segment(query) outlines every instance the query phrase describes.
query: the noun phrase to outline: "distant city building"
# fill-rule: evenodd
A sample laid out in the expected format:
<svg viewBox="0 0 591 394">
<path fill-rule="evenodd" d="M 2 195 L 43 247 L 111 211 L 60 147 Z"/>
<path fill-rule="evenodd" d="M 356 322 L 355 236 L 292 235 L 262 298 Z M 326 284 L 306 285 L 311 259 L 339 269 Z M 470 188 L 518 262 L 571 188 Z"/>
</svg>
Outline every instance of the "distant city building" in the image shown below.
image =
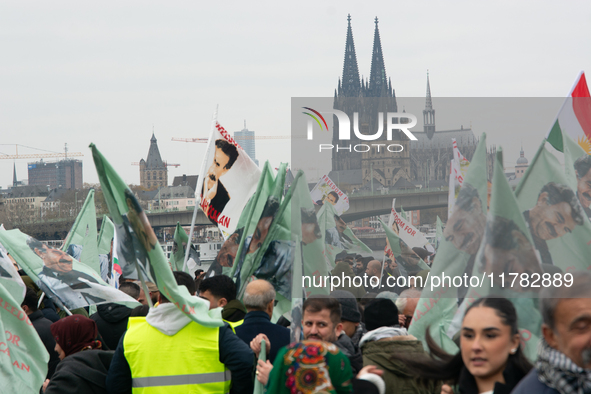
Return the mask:
<svg viewBox="0 0 591 394">
<path fill-rule="evenodd" d="M 154 197 L 148 209 L 157 209 L 168 210 L 182 211 L 195 207 L 195 189 L 187 185 L 182 186 L 169 186 L 160 188 Z"/>
<path fill-rule="evenodd" d="M 82 161 L 70 159 L 53 162 L 44 162 L 43 160 L 33 163 L 28 163 L 28 182 L 30 186 L 42 186 L 51 189 L 81 189 L 83 186 L 83 172 Z M 19 184 L 16 181 L 16 171 L 14 171 L 13 184 Z"/>
<path fill-rule="evenodd" d="M 255 132 L 246 128 L 246 123 L 245 121 L 244 129 L 240 131 L 234 132 L 234 138 L 240 145 L 254 162 L 258 166 L 260 162 L 256 159 L 255 142 Z"/>
<path fill-rule="evenodd" d="M 168 186 L 168 179 L 167 168 L 161 157 L 158 147 L 156 138 L 153 132 L 148 154 L 146 160 L 141 159 L 140 164 L 140 186 L 148 190 L 154 190 L 160 187 Z"/>
<path fill-rule="evenodd" d="M 517 160 L 515 168 L 515 175 L 517 179 L 520 179 L 524 174 L 528 167 L 529 166 L 528 161 L 524 156 L 524 151 L 522 146 L 520 153 L 520 157 Z"/>
<path fill-rule="evenodd" d="M 197 183 L 198 179 L 198 175 L 188 175 L 184 174 L 181 176 L 175 176 L 173 180 L 172 186 L 188 186 L 195 190 L 196 188 Z"/>
<path fill-rule="evenodd" d="M 4 195 L 4 206 L 6 210 L 16 218 L 21 218 L 33 216 L 40 216 L 42 204 L 51 192 L 45 187 L 38 185 L 26 186 L 13 187 L 11 191 Z"/>
</svg>

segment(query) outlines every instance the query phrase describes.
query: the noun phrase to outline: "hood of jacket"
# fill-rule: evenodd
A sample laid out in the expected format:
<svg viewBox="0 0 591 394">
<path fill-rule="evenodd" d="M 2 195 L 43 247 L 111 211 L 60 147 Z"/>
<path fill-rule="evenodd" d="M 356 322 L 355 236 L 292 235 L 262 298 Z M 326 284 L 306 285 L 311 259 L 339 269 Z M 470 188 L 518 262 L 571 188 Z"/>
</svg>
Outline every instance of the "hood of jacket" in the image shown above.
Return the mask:
<svg viewBox="0 0 591 394">
<path fill-rule="evenodd" d="M 146 322 L 164 334 L 170 336 L 174 335 L 192 321 L 190 318 L 173 304 L 169 302 L 160 304 L 156 308 L 151 308 L 146 317 Z"/>
<path fill-rule="evenodd" d="M 113 303 L 105 303 L 97 306 L 97 311 L 100 317 L 105 321 L 109 323 L 117 323 L 129 317 L 131 313 L 132 309 L 124 305 Z"/>
<path fill-rule="evenodd" d="M 240 321 L 240 320 L 244 319 L 245 315 L 246 315 L 247 311 L 244 305 L 240 301 L 235 299 L 227 303 L 225 307 L 222 310 L 222 318 L 227 321 L 236 322 Z"/>
<path fill-rule="evenodd" d="M 398 336 L 364 343 L 361 349 L 364 361 L 364 365 L 376 365 L 381 369 L 386 370 L 399 376 L 408 377 L 412 377 L 413 375 L 408 374 L 404 365 L 401 361 L 395 361 L 391 359 L 391 354 L 404 354 L 408 355 L 417 354 L 424 354 L 422 343 L 409 334 L 408 336 Z"/>
</svg>

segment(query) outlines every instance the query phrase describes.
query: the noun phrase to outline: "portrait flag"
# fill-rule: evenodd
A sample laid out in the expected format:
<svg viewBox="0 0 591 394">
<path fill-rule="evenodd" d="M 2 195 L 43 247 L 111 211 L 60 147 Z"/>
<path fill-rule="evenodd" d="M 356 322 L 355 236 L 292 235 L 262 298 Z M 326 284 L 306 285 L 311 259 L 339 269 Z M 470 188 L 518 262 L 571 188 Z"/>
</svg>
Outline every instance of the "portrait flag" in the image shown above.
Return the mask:
<svg viewBox="0 0 591 394">
<path fill-rule="evenodd" d="M 387 256 L 392 259 L 395 260 L 398 265 L 402 266 L 406 272 L 415 272 L 430 269 L 422 259 L 412 250 L 412 246 L 408 245 L 405 241 L 394 232 L 390 226 L 388 226 L 379 219 L 378 219 L 386 234 L 387 240 Z"/>
<path fill-rule="evenodd" d="M 425 334 L 428 329 L 431 336 L 444 350 L 453 354 L 459 350 L 447 333 L 448 328 L 451 323 L 457 309 L 458 298 L 463 298 L 468 288 L 451 286 L 446 283 L 433 283 L 433 276 L 461 276 L 465 273 L 471 273 L 474 262 L 485 228 L 488 186 L 487 175 L 487 168 L 486 135 L 483 133 L 476 149 L 451 216 L 443 233 L 443 237 L 430 271 L 428 285 L 423 289 L 409 328 L 409 333 L 425 343 Z"/>
<path fill-rule="evenodd" d="M 95 202 L 95 193 L 94 189 L 90 189 L 81 210 L 78 215 L 61 249 L 94 270 L 100 274 L 101 272 L 97 242 L 97 224 Z"/>
<path fill-rule="evenodd" d="M 116 229 L 117 249 L 119 260 L 124 277 L 134 274 L 141 280 L 144 291 L 148 292 L 145 282 L 150 281 L 156 284 L 159 292 L 163 295 L 194 321 L 207 327 L 221 327 L 223 323 L 220 308 L 209 310 L 209 303 L 203 299 L 191 295 L 185 286 L 178 286 L 162 249 L 149 222 L 145 213 L 133 193 L 100 152 L 95 145 L 91 143 L 92 154 L 107 206 Z"/>
<path fill-rule="evenodd" d="M 453 211 L 453 207 L 457 198 L 460 189 L 466 176 L 470 163 L 461 153 L 458 148 L 456 139 L 452 138 L 453 158 L 450 164 L 449 190 L 448 205 L 448 217 L 450 217 Z"/>
<path fill-rule="evenodd" d="M 107 215 L 103 215 L 103 219 L 101 225 L 98 238 L 98 248 L 101 278 L 107 283 L 115 288 L 119 288 L 119 278 L 121 271 L 116 255 L 115 227 L 113 223 Z"/>
<path fill-rule="evenodd" d="M 170 263 L 173 271 L 181 271 L 190 272 L 195 270 L 197 266 L 201 266 L 201 263 L 196 250 L 192 244 L 189 253 L 189 258 L 186 265 L 184 264 L 185 254 L 189 238 L 182 226 L 177 222 L 173 238 L 173 250 L 170 256 Z"/>
<path fill-rule="evenodd" d="M 336 212 L 332 204 L 324 204 L 317 213 L 318 222 L 322 236 L 322 240 L 324 245 L 324 252 L 323 254 L 330 269 L 334 268 L 335 264 L 336 255 L 343 251 L 348 253 L 365 254 L 369 254 L 373 253 L 370 248 L 357 238 L 349 227 Z"/>
<path fill-rule="evenodd" d="M 103 215 L 103 219 L 101 225 L 98 238 L 98 254 L 109 254 L 111 250 L 115 229 L 113 223 L 107 215 Z"/>
<path fill-rule="evenodd" d="M 26 293 L 26 286 L 20 276 L 14 264 L 16 262 L 12 260 L 4 246 L 0 242 L 0 282 L 9 293 L 13 295 L 14 299 L 21 305 Z M 0 231 L 6 231 L 2 226 Z"/>
<path fill-rule="evenodd" d="M 22 301 L 15 298 L 8 289 L 3 286 L 4 282 L 0 280 L 0 301 L 3 305 L 0 309 L 0 380 L 3 393 L 13 393 L 34 394 L 39 393 L 47 374 L 48 368 L 49 355 L 37 332 L 26 314 L 20 307 Z"/>
<path fill-rule="evenodd" d="M 562 133 L 568 134 L 587 154 L 591 154 L 591 98 L 584 72 L 581 70 L 568 96 L 565 100 L 548 134 L 547 139 L 552 146 L 559 151 L 563 151 L 562 144 Z"/>
<path fill-rule="evenodd" d="M 349 200 L 347 195 L 342 191 L 339 188 L 327 175 L 323 175 L 313 189 L 310 191 L 310 195 L 315 205 L 321 206 L 325 203 L 331 203 L 334 207 L 338 215 L 341 215 L 349 209 Z"/>
<path fill-rule="evenodd" d="M 529 166 L 516 188 L 515 193 L 518 203 L 532 237 L 539 259 L 543 265 L 553 265 L 559 268 L 564 272 L 579 270 L 586 270 L 590 265 L 588 257 L 591 253 L 591 224 L 586 213 L 577 196 L 577 182 L 572 168 L 565 169 L 554 154 L 548 150 L 546 141 L 544 139 Z M 564 162 L 571 168 L 573 161 L 568 144 L 564 149 Z M 569 138 L 566 134 L 562 133 L 565 138 Z"/>
<path fill-rule="evenodd" d="M 501 148 L 497 148 L 492 184 L 492 194 L 482 243 L 476 258 L 471 277 L 487 278 L 480 283 L 470 280 L 471 286 L 446 333 L 451 339 L 459 332 L 466 309 L 477 299 L 485 296 L 506 298 L 512 301 L 517 311 L 519 332 L 521 336 L 522 350 L 532 363 L 537 354 L 537 347 L 541 334 L 542 317 L 537 307 L 539 287 L 531 287 L 536 281 L 542 283 L 543 272 L 537 257 L 530 232 L 511 188 L 504 173 Z"/>
<path fill-rule="evenodd" d="M 225 240 L 236 230 L 239 219 L 249 198 L 255 193 L 261 171 L 254 162 L 243 149 L 217 121 L 213 120 L 214 124 L 209 139 L 208 144 L 199 176 L 195 193 L 197 204 L 213 224 L 217 225 Z"/>
<path fill-rule="evenodd" d="M 425 249 L 430 252 L 434 252 L 434 248 L 422 232 L 421 232 L 409 222 L 406 218 L 402 216 L 402 208 L 400 214 L 397 213 L 395 209 L 395 197 L 392 202 L 392 206 L 388 223 L 388 227 L 411 248 L 417 247 Z M 387 241 L 385 252 L 388 257 L 391 253 L 389 243 Z"/>
<path fill-rule="evenodd" d="M 58 249 L 54 249 L 23 233 L 17 229 L 6 231 L 0 231 L 0 242 L 8 251 L 27 274 L 39 287 L 47 295 L 70 310 L 109 302 L 120 302 L 135 306 L 139 305 L 136 300 L 124 293 L 110 286 L 102 280 L 97 272 Z"/>
</svg>

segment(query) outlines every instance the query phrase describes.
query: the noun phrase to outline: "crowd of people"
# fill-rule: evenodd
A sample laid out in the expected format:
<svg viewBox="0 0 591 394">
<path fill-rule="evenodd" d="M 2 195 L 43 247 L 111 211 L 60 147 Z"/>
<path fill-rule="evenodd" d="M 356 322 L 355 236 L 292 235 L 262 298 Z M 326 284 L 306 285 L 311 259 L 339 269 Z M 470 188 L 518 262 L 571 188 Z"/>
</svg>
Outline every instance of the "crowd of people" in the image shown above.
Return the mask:
<svg viewBox="0 0 591 394">
<path fill-rule="evenodd" d="M 40 291 L 28 277 L 23 278 L 28 287 L 22 306 L 50 355 L 47 377 L 41 393 L 253 393 L 256 383 L 267 393 L 493 393 L 591 393 L 591 272 L 577 274 L 572 286 L 549 287 L 540 293 L 539 310 L 543 318 L 542 335 L 536 360 L 527 360 L 518 328 L 519 317 L 512 302 L 504 298 L 485 297 L 475 300 L 465 311 L 459 333 L 454 339 L 460 352 L 448 355 L 426 332 L 426 346 L 407 332 L 421 294 L 419 283 L 411 282 L 407 288 L 339 288 L 326 295 L 310 296 L 303 302 L 301 324 L 281 318 L 275 323 L 271 322 L 277 295 L 272 284 L 262 279 L 252 280 L 246 287 L 242 300 L 237 299 L 237 287 L 229 276 L 219 275 L 204 279 L 203 272 L 197 271 L 194 278 L 184 272 L 174 271 L 177 285 L 186 287 L 190 294 L 208 301 L 210 309 L 220 308 L 224 326 L 211 328 L 192 320 L 148 282 L 149 295 L 135 282 L 122 280 L 119 289 L 142 304 L 134 309 L 115 303 L 102 303 L 90 317 L 86 308 L 74 309 L 69 316 L 46 297 L 39 303 Z M 377 271 L 373 259 L 362 259 L 345 253 L 338 256 L 333 274 L 380 276 L 401 275 L 395 262 L 386 264 L 384 273 Z M 293 340 L 292 331 L 298 333 L 301 340 Z M 148 307 L 148 298 L 154 306 Z"/>
</svg>

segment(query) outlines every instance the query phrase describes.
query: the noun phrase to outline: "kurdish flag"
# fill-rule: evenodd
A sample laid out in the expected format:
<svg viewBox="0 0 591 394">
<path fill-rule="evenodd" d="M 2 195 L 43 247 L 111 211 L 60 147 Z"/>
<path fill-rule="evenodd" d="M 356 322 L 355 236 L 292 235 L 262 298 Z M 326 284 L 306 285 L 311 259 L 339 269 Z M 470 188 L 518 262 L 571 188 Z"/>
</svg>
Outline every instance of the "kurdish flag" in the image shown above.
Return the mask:
<svg viewBox="0 0 591 394">
<path fill-rule="evenodd" d="M 581 71 L 569 95 L 566 99 L 548 135 L 547 139 L 558 151 L 563 151 L 562 137 L 560 131 L 567 133 L 573 139 L 585 150 L 587 154 L 591 154 L 591 99 L 584 72 Z"/>
</svg>

